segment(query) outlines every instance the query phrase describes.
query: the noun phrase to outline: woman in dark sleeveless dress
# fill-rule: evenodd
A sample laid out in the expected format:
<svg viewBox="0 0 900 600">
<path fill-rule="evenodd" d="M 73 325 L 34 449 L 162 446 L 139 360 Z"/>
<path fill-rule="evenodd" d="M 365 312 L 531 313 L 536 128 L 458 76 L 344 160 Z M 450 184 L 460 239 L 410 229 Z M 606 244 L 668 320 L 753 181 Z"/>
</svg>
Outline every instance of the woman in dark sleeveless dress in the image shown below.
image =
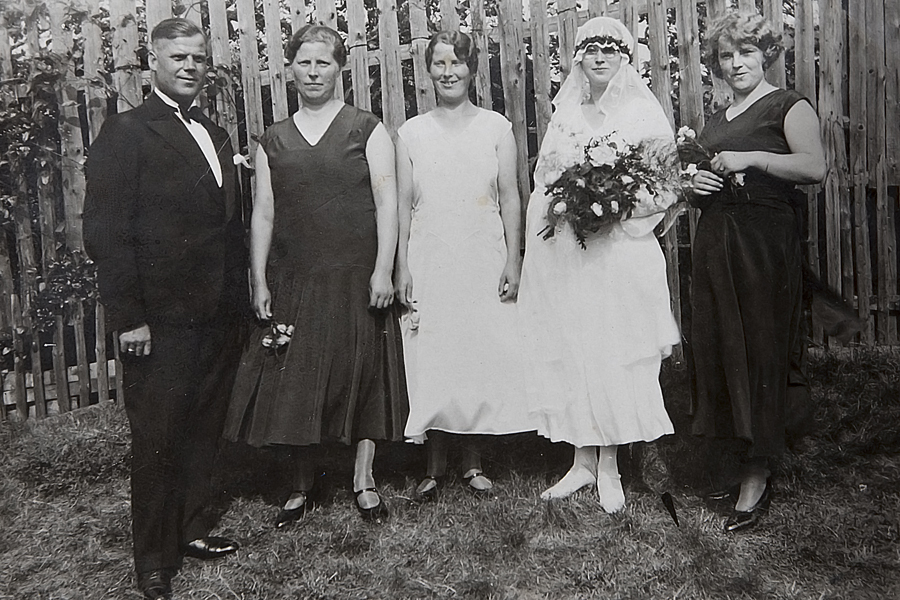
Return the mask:
<svg viewBox="0 0 900 600">
<path fill-rule="evenodd" d="M 346 105 L 333 94 L 347 55 L 338 33 L 326 27 L 306 26 L 293 36 L 286 49 L 302 107 L 290 118 L 273 125 L 262 135 L 256 155 L 256 191 L 251 224 L 251 274 L 253 310 L 266 325 L 248 342 L 237 377 L 225 433 L 226 439 L 241 439 L 254 446 L 277 446 L 293 455 L 293 491 L 275 521 L 279 527 L 299 518 L 309 506 L 308 497 L 313 485 L 314 449 L 322 442 L 357 443 L 353 485 L 357 506 L 365 518 L 376 516 L 385 510 L 371 473 L 376 440 L 401 440 L 408 412 L 398 317 L 392 306 L 392 268 L 397 237 L 397 208 L 393 145 L 384 125 L 371 113 Z"/>
<path fill-rule="evenodd" d="M 713 115 L 698 139 L 714 156 L 709 170 L 700 170 L 691 181 L 702 211 L 693 248 L 691 341 L 695 374 L 694 434 L 740 440 L 745 450 L 744 468 L 733 514 L 725 522 L 725 531 L 737 531 L 754 525 L 770 501 L 769 459 L 779 456 L 785 448 L 786 402 L 791 371 L 804 342 L 800 337 L 802 286 L 800 199 L 794 185 L 814 183 L 823 180 L 826 167 L 815 110 L 798 92 L 777 89 L 765 80 L 765 69 L 775 61 L 782 49 L 779 37 L 759 14 L 729 12 L 712 24 L 708 37 L 707 65 L 731 87 L 735 99 L 729 107 Z"/>
</svg>

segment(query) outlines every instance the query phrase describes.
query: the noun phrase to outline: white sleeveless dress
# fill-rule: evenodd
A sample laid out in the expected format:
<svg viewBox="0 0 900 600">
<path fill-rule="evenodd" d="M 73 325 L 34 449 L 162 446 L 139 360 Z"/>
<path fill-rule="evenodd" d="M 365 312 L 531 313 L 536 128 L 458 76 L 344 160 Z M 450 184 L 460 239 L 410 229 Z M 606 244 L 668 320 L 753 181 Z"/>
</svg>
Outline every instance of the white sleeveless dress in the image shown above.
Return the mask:
<svg viewBox="0 0 900 600">
<path fill-rule="evenodd" d="M 412 162 L 414 193 L 408 255 L 418 318 L 417 328 L 408 315 L 401 320 L 411 413 L 404 434 L 413 441 L 422 442 L 428 429 L 470 434 L 503 434 L 534 430 L 528 419 L 522 386 L 523 358 L 517 334 L 517 309 L 515 303 L 500 303 L 497 287 L 508 256 L 498 201 L 498 147 L 504 137 L 512 135 L 510 122 L 497 113 L 482 109 L 462 130 L 446 130 L 429 113 L 412 118 L 397 131 L 407 148 Z"/>
</svg>

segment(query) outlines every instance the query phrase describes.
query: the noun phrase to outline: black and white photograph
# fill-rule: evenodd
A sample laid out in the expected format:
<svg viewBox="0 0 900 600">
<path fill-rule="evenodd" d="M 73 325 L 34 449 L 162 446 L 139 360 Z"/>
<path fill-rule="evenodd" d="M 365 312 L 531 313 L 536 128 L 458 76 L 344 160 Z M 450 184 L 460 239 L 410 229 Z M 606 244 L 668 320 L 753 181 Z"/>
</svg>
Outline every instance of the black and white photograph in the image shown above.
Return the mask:
<svg viewBox="0 0 900 600">
<path fill-rule="evenodd" d="M 900 595 L 900 0 L 0 0 L 0 600 L 882 600 Z"/>
</svg>

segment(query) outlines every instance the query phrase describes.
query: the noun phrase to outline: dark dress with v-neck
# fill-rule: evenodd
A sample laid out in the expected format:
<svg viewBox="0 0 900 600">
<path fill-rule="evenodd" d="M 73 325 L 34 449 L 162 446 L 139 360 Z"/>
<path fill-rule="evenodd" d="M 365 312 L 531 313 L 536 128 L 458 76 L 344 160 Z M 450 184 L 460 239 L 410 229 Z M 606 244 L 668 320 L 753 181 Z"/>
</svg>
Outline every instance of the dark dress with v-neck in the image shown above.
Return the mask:
<svg viewBox="0 0 900 600">
<path fill-rule="evenodd" d="M 699 435 L 747 440 L 749 456 L 778 456 L 785 446 L 789 385 L 804 386 L 805 381 L 795 368 L 801 348 L 802 266 L 800 207 L 801 197 L 793 184 L 773 177 L 760 170 L 747 170 L 745 182 L 734 194 L 719 193 L 702 200 L 702 211 L 693 245 L 691 343 L 695 385 L 693 433 Z M 804 97 L 794 91 L 776 90 L 761 98 L 729 122 L 724 109 L 713 115 L 698 139 L 712 153 L 727 151 L 762 151 L 780 154 L 791 153 L 784 132 L 784 116 Z"/>
<path fill-rule="evenodd" d="M 273 322 L 295 325 L 291 343 L 276 352 L 261 345 L 269 329 L 262 327 L 248 341 L 237 376 L 224 436 L 233 440 L 242 439 L 255 446 L 274 445 L 308 445 L 328 441 L 350 443 L 361 439 L 402 440 L 408 407 L 398 315 L 394 308 L 381 311 L 368 308 L 368 287 L 377 254 L 376 212 L 365 151 L 368 139 L 380 121 L 373 114 L 345 104 L 317 144 L 309 145 L 290 117 L 268 128 L 260 140 L 268 158 L 274 195 L 273 235 L 266 276 L 272 295 Z"/>
</svg>

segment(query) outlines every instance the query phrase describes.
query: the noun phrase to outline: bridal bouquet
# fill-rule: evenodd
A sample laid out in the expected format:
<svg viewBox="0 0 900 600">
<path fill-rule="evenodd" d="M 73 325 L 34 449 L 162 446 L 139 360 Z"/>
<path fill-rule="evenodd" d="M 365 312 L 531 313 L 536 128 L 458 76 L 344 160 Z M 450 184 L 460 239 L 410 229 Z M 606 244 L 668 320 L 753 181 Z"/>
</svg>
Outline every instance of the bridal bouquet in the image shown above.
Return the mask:
<svg viewBox="0 0 900 600">
<path fill-rule="evenodd" d="M 540 232 L 545 240 L 552 238 L 562 227 L 564 223 L 570 223 L 579 244 L 585 249 L 585 238 L 604 227 L 628 218 L 646 216 L 664 211 L 676 202 L 678 193 L 677 170 L 677 155 L 670 139 L 650 139 L 633 146 L 611 134 L 590 142 L 585 148 L 584 161 L 566 169 L 555 182 L 547 187 L 547 195 L 551 197 L 547 212 L 548 226 Z"/>
</svg>

